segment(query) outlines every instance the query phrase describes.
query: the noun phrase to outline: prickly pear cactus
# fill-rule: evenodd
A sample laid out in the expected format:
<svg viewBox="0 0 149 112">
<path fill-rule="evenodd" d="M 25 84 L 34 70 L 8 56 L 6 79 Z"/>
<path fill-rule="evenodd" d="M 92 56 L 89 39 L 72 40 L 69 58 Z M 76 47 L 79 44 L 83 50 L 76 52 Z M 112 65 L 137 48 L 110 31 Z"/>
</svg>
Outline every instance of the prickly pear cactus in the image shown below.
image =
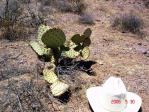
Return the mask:
<svg viewBox="0 0 149 112">
<path fill-rule="evenodd" d="M 80 52 L 81 51 L 83 46 L 80 44 L 77 45 L 77 46 L 73 48 L 74 50 Z"/>
<path fill-rule="evenodd" d="M 80 54 L 81 53 L 74 50 L 75 49 L 71 49 L 68 51 L 63 51 L 61 55 L 65 57 L 72 58 L 77 58 Z"/>
<path fill-rule="evenodd" d="M 34 51 L 40 56 L 45 55 L 50 57 L 52 53 L 51 54 L 51 50 L 50 50 L 46 48 L 45 48 L 38 43 L 39 42 L 31 41 L 30 44 Z"/>
<path fill-rule="evenodd" d="M 39 43 L 43 45 L 42 41 L 41 40 L 42 37 L 44 33 L 50 29 L 50 27 L 46 25 L 40 25 L 38 29 L 38 39 Z"/>
<path fill-rule="evenodd" d="M 54 28 L 55 29 L 50 29 L 44 33 L 41 39 L 42 41 L 46 46 L 46 47 L 55 49 L 56 48 L 57 48 L 63 45 L 66 39 L 64 32 L 62 30 Z"/>
<path fill-rule="evenodd" d="M 83 35 L 87 38 L 89 38 L 90 37 L 92 32 L 90 28 L 88 28 L 84 31 Z"/>
<path fill-rule="evenodd" d="M 52 84 L 53 83 L 57 81 L 58 79 L 57 75 L 55 74 L 53 70 L 44 69 L 43 71 L 44 77 L 44 79 L 48 82 Z"/>
<path fill-rule="evenodd" d="M 82 59 L 87 59 L 89 57 L 90 53 L 89 47 L 84 47 L 81 53 L 81 56 L 84 58 Z"/>
<path fill-rule="evenodd" d="M 77 56 L 81 56 L 83 59 L 87 59 L 88 58 L 90 53 L 89 46 L 91 43 L 90 37 L 91 33 L 92 33 L 90 28 L 88 28 L 84 31 L 83 35 L 77 34 L 73 36 L 70 40 L 66 40 L 66 38 L 64 32 L 60 29 L 56 28 L 50 29 L 49 26 L 43 25 L 41 25 L 38 29 L 38 42 L 30 42 L 30 44 L 34 51 L 40 56 L 48 56 L 51 58 L 47 61 L 49 61 L 46 65 L 45 63 L 45 67 L 43 71 L 44 77 L 45 80 L 51 84 L 50 88 L 53 95 L 55 96 L 59 96 L 66 92 L 68 90 L 69 86 L 70 85 L 64 84 L 66 83 L 61 82 L 55 73 L 56 66 L 60 57 L 62 56 L 68 58 L 73 59 L 79 57 Z"/>
<path fill-rule="evenodd" d="M 80 36 L 81 35 L 77 34 L 75 35 L 71 38 L 72 42 L 74 42 L 76 44 L 82 43 L 85 39 L 86 37 L 84 35 Z"/>
<path fill-rule="evenodd" d="M 58 80 L 59 81 L 54 82 L 50 87 L 51 91 L 53 95 L 58 97 L 59 96 L 66 92 L 69 88 L 69 85 L 66 84 Z"/>
<path fill-rule="evenodd" d="M 90 38 L 86 38 L 84 41 L 82 46 L 84 47 L 89 46 L 90 46 L 91 42 Z"/>
</svg>

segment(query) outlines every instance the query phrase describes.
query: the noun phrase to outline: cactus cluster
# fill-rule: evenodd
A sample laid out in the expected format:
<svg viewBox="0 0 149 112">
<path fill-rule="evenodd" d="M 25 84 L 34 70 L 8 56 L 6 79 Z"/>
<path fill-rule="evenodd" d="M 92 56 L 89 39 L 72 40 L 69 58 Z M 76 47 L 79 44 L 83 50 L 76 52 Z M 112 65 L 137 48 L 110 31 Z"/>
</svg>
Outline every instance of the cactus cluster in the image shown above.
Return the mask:
<svg viewBox="0 0 149 112">
<path fill-rule="evenodd" d="M 69 85 L 64 83 L 60 81 L 55 73 L 55 69 L 58 62 L 58 60 L 61 56 L 64 57 L 73 59 L 79 57 L 80 55 L 83 59 L 87 59 L 88 58 L 90 53 L 89 46 L 91 43 L 90 37 L 91 33 L 92 33 L 90 28 L 87 28 L 82 35 L 78 34 L 77 34 L 73 36 L 68 40 L 67 41 L 64 33 L 61 29 L 57 28 L 50 29 L 50 27 L 46 25 L 40 25 L 38 29 L 38 42 L 32 41 L 30 43 L 31 46 L 34 51 L 40 56 L 44 56 L 49 57 L 49 61 L 48 65 L 44 68 L 43 73 L 44 75 L 44 79 L 51 84 L 50 88 L 53 95 L 55 96 L 59 96 L 66 92 L 68 90 L 69 86 Z"/>
</svg>

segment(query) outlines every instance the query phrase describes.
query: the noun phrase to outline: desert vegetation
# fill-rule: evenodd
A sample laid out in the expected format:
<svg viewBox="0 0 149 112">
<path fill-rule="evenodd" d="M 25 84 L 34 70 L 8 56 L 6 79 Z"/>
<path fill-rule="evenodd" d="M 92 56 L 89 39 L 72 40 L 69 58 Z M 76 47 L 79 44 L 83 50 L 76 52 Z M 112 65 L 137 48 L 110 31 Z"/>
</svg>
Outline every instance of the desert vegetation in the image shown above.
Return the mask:
<svg viewBox="0 0 149 112">
<path fill-rule="evenodd" d="M 131 14 L 124 14 L 119 17 L 116 17 L 112 25 L 112 27 L 116 27 L 122 31 L 123 32 L 130 32 L 136 34 L 142 33 L 141 32 L 142 27 L 143 29 L 143 22 L 140 18 L 135 15 Z"/>
</svg>

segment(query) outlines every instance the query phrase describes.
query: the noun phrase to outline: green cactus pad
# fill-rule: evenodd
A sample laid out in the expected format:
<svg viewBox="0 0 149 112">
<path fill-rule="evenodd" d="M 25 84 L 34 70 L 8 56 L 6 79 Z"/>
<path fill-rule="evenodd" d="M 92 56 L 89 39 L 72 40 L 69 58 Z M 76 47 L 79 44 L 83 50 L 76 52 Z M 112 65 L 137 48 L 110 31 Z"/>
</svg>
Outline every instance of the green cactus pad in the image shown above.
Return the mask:
<svg viewBox="0 0 149 112">
<path fill-rule="evenodd" d="M 86 38 L 84 42 L 83 43 L 83 47 L 89 46 L 91 43 L 91 39 L 90 38 Z"/>
<path fill-rule="evenodd" d="M 82 59 L 87 59 L 89 57 L 90 53 L 89 47 L 84 47 L 81 53 L 81 56 L 84 58 Z"/>
<path fill-rule="evenodd" d="M 66 39 L 64 32 L 62 30 L 54 28 L 55 29 L 50 29 L 45 33 L 43 35 L 41 39 L 44 44 L 48 47 L 51 48 L 55 48 L 59 47 L 63 45 Z"/>
<path fill-rule="evenodd" d="M 43 69 L 44 79 L 48 82 L 52 84 L 58 80 L 58 78 L 56 74 L 55 74 L 53 70 L 44 69 L 44 71 Z"/>
<path fill-rule="evenodd" d="M 69 51 L 71 49 L 69 47 L 65 47 L 64 45 L 60 47 L 60 51 Z"/>
<path fill-rule="evenodd" d="M 45 25 L 40 25 L 38 29 L 38 38 L 40 43 L 42 43 L 41 39 L 43 34 L 50 29 L 50 27 Z"/>
<path fill-rule="evenodd" d="M 51 51 L 49 49 L 45 48 L 37 42 L 33 41 L 31 41 L 30 44 L 34 51 L 40 56 L 44 55 L 51 56 Z"/>
<path fill-rule="evenodd" d="M 50 87 L 51 91 L 54 97 L 55 96 L 57 97 L 60 96 L 64 93 L 69 89 L 69 85 L 66 84 L 58 80 L 57 81 L 53 83 Z"/>
<path fill-rule="evenodd" d="M 61 55 L 62 56 L 70 58 L 75 58 L 79 56 L 80 54 L 81 53 L 74 50 L 75 49 L 71 49 L 68 51 L 63 51 Z"/>
<path fill-rule="evenodd" d="M 51 58 L 50 63 L 53 64 L 56 62 L 54 55 L 52 55 Z"/>
<path fill-rule="evenodd" d="M 88 28 L 84 31 L 83 35 L 87 38 L 89 38 L 92 32 L 90 28 Z"/>
<path fill-rule="evenodd" d="M 72 42 L 74 42 L 76 44 L 82 43 L 85 39 L 86 37 L 84 35 L 80 36 L 81 35 L 77 34 L 75 35 L 71 38 Z"/>
<path fill-rule="evenodd" d="M 82 45 L 80 44 L 79 44 L 73 49 L 76 51 L 80 51 L 82 49 Z"/>
</svg>

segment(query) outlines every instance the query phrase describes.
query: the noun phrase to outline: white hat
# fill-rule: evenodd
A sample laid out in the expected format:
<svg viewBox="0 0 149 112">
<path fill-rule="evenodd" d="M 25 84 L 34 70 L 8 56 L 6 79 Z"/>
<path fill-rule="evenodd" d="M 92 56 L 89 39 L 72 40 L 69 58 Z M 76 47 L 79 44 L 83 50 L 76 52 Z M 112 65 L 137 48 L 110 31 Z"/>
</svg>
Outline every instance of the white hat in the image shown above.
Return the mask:
<svg viewBox="0 0 149 112">
<path fill-rule="evenodd" d="M 101 86 L 97 87 L 94 87 L 87 89 L 87 97 L 91 106 L 94 111 L 95 112 L 138 112 L 142 103 L 142 101 L 140 97 L 136 94 L 131 92 L 127 92 L 125 86 L 123 82 L 120 78 L 111 77 L 103 84 L 102 88 Z"/>
</svg>

